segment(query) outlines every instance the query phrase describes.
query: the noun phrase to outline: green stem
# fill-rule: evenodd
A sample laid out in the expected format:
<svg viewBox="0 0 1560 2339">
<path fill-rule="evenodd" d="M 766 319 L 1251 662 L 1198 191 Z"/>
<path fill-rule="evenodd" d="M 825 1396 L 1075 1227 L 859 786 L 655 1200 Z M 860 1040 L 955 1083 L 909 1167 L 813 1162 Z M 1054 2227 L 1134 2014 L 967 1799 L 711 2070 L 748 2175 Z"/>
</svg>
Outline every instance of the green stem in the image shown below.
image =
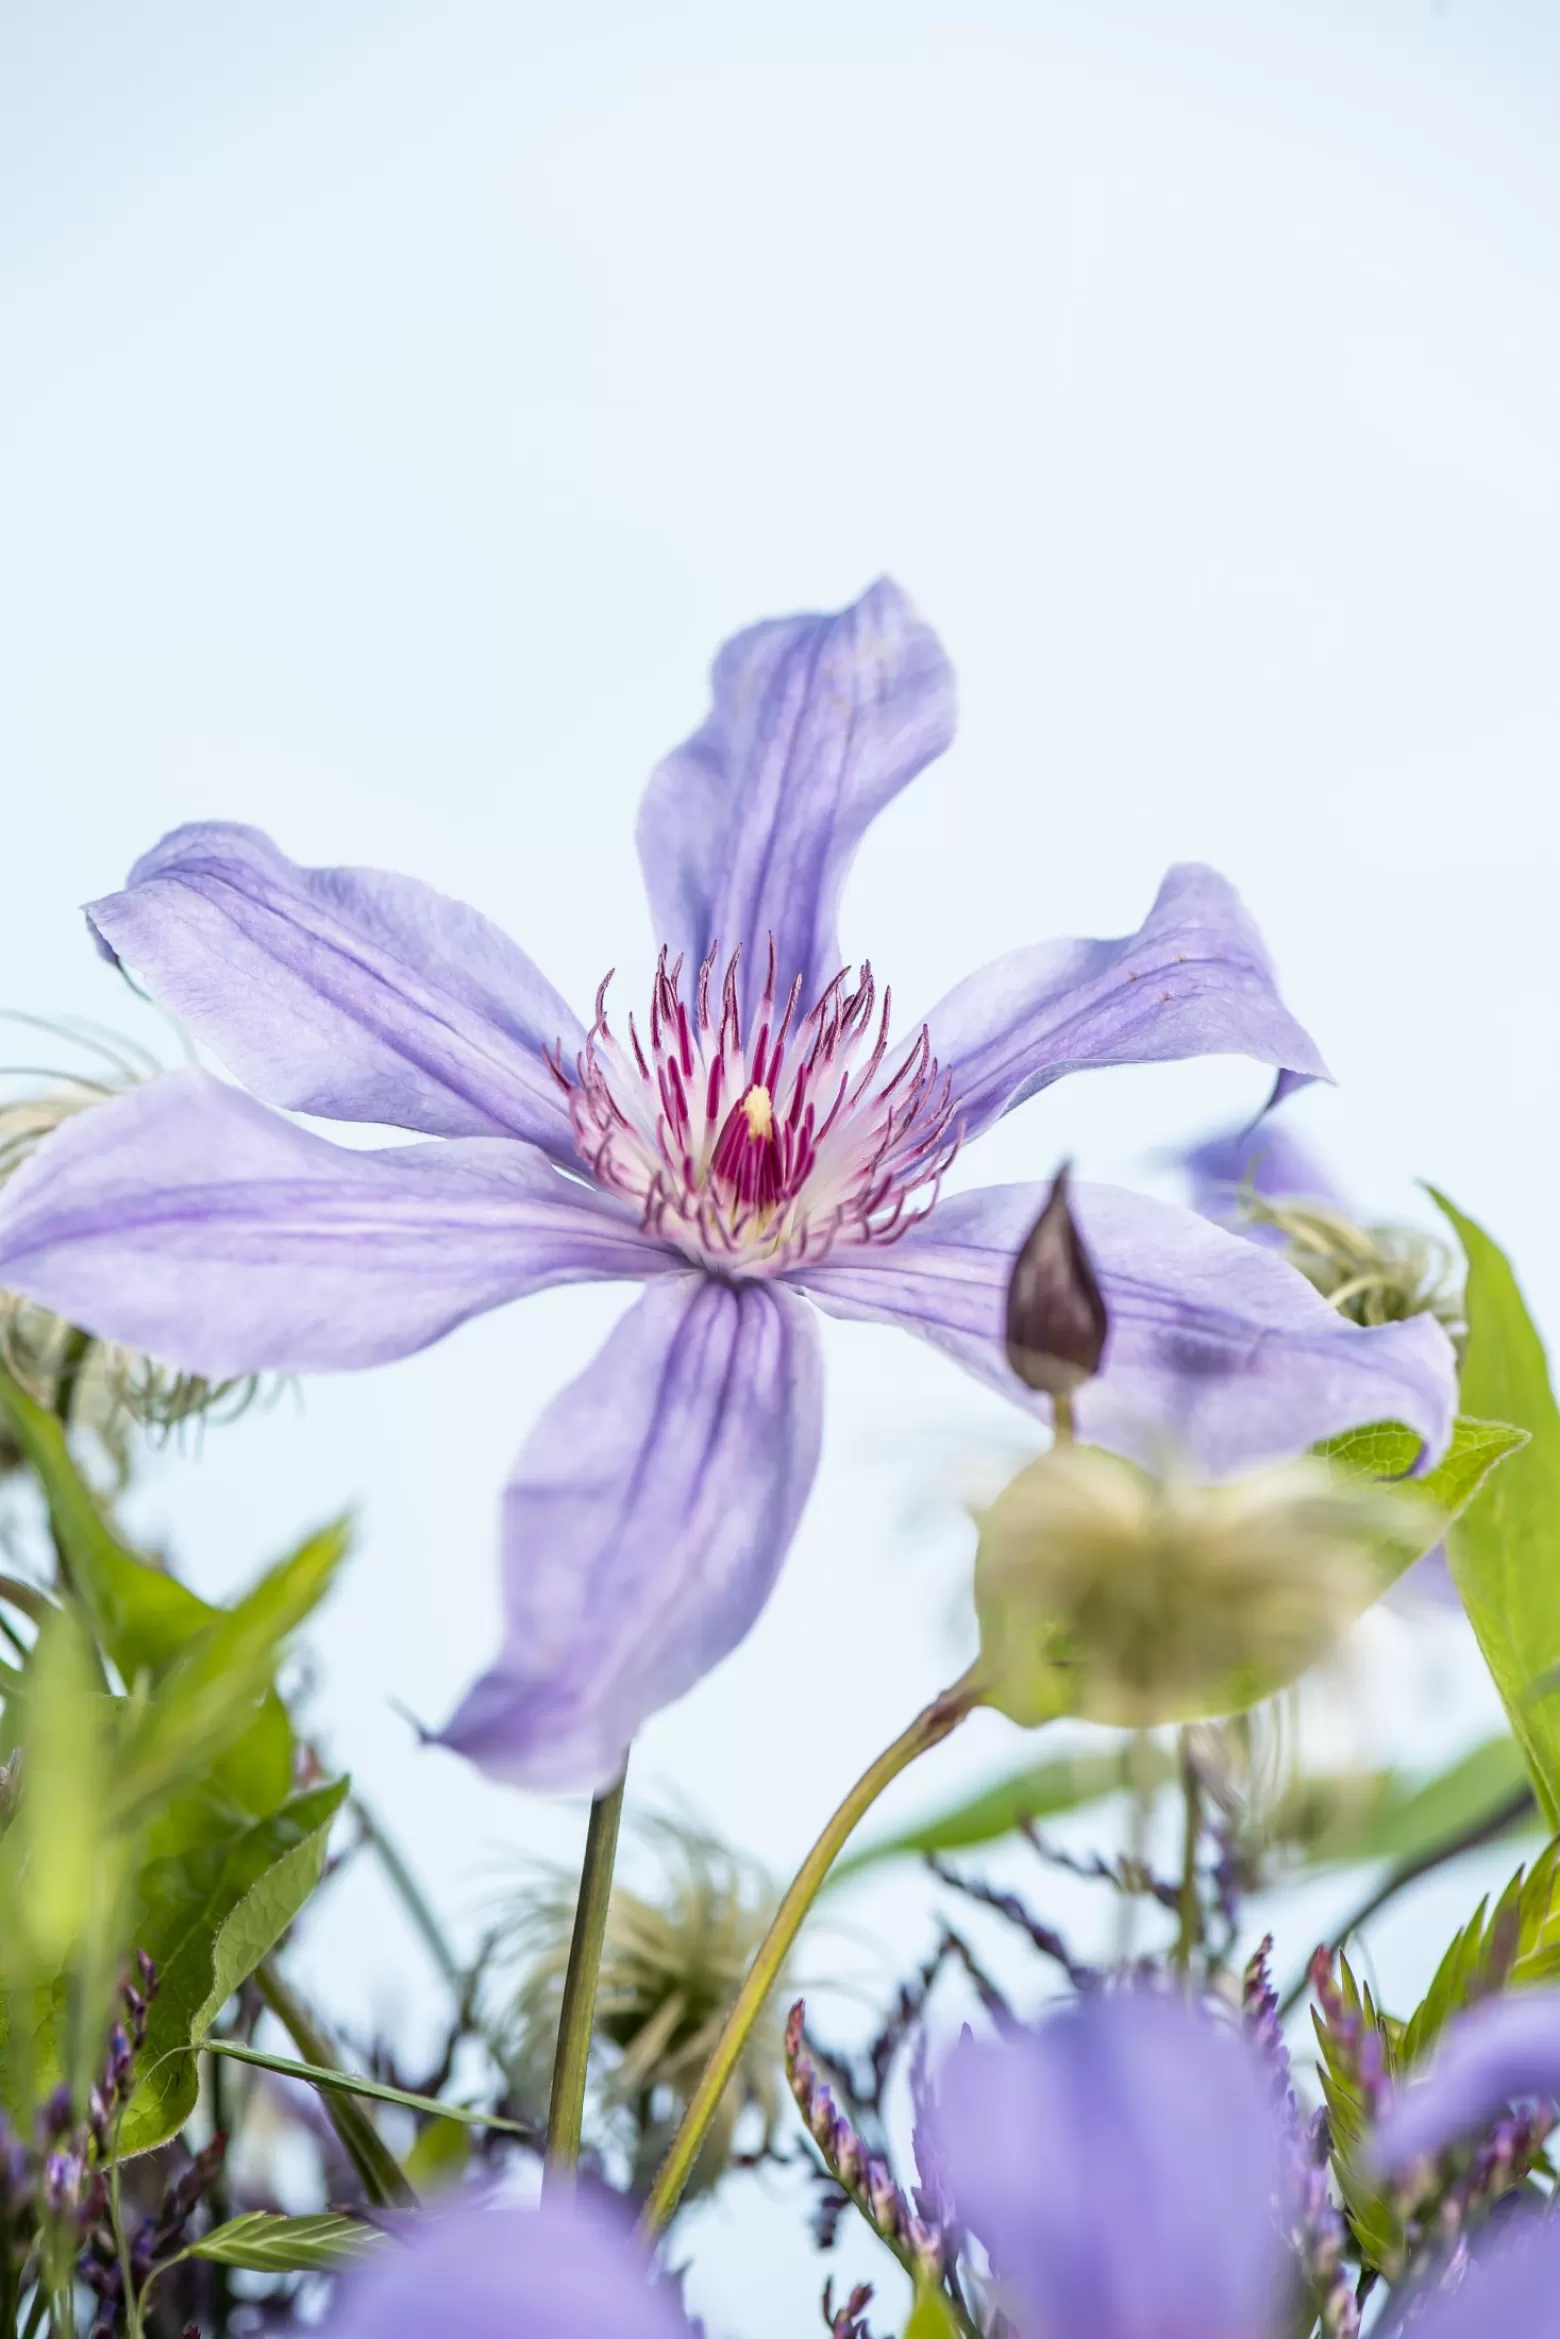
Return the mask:
<svg viewBox="0 0 1560 2339">
<path fill-rule="evenodd" d="M 380 1824 L 359 1798 L 353 1797 L 351 1807 L 366 1840 L 375 1853 L 388 1878 L 445 1979 L 457 1992 L 466 1976 L 431 1905 L 396 1844 L 384 1832 Z"/>
<path fill-rule="evenodd" d="M 32 2302 L 23 2331 L 23 2339 L 36 2339 L 48 2301 L 48 2294 L 40 2270 Z"/>
<path fill-rule="evenodd" d="M 1442 1865 L 1499 1838 L 1524 1819 L 1534 1815 L 1535 1801 L 1531 1787 L 1525 1784 L 1492 1811 L 1483 1814 L 1470 1825 L 1400 1864 L 1351 1914 L 1328 1944 L 1335 1952 L 1358 1930 L 1403 1890 Z M 1310 1970 L 1308 1965 L 1280 2001 L 1278 2012 L 1284 2017 L 1299 2003 L 1309 1987 Z"/>
<path fill-rule="evenodd" d="M 416 2207 L 418 2198 L 360 2102 L 348 2095 L 321 2092 L 321 2103 L 371 2202 L 378 2206 Z M 306 2061 L 323 2068 L 340 2069 L 332 2041 L 285 1984 L 270 1958 L 257 1968 L 254 1979 L 264 2003 L 275 2014 Z"/>
<path fill-rule="evenodd" d="M 1058 1444 L 1072 1443 L 1075 1438 L 1075 1421 L 1073 1397 L 1071 1393 L 1057 1392 L 1052 1395 L 1053 1429 L 1054 1440 Z"/>
<path fill-rule="evenodd" d="M 116 2157 L 109 2172 L 109 2193 L 112 2231 L 118 2258 L 128 2339 L 143 2339 L 142 2309 L 136 2293 L 130 2251 L 122 2214 L 117 2128 L 115 2143 Z"/>
<path fill-rule="evenodd" d="M 1179 1931 L 1174 1954 L 1175 1970 L 1186 1975 L 1202 1935 L 1202 1912 L 1198 1886 L 1197 1862 L 1201 1833 L 1202 1807 L 1201 1781 L 1191 1750 L 1189 1734 L 1183 1729 L 1179 1735 L 1180 1772 L 1185 1806 L 1185 1838 L 1179 1901 Z"/>
<path fill-rule="evenodd" d="M 832 1864 L 858 1823 L 883 1791 L 914 1760 L 947 1737 L 979 1702 L 972 1673 L 939 1695 L 866 1770 L 831 1816 L 791 1883 L 756 1954 L 699 2081 L 648 2199 L 642 2223 L 651 2236 L 664 2228 L 675 2211 L 709 2127 L 753 2027 Z"/>
<path fill-rule="evenodd" d="M 596 1997 L 625 1789 L 626 1768 L 613 1785 L 592 1801 L 564 1988 L 549 2107 L 544 2190 L 568 2182 L 579 2154 Z"/>
<path fill-rule="evenodd" d="M 227 2339 L 231 2307 L 231 2292 L 227 2267 L 219 2260 L 209 2261 L 209 2298 L 213 2339 Z M 223 2057 L 207 2054 L 206 2067 L 213 2135 L 228 2134 L 227 2074 Z M 232 2215 L 232 2209 L 225 2151 L 208 2194 L 210 2221 L 213 2227 L 225 2224 Z"/>
</svg>

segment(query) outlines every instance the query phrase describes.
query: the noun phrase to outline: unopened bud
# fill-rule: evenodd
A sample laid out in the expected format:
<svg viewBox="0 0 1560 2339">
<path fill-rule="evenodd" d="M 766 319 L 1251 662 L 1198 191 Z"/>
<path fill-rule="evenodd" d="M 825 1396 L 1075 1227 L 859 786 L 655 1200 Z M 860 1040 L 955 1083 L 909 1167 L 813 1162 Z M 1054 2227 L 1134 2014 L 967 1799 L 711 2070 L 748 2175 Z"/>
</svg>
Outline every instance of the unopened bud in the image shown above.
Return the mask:
<svg viewBox="0 0 1560 2339">
<path fill-rule="evenodd" d="M 1107 1338 L 1108 1315 L 1095 1273 L 1068 1202 L 1070 1166 L 1064 1163 L 1054 1179 L 1047 1201 L 1015 1260 L 1007 1290 L 1006 1352 L 1016 1374 L 1032 1389 L 1054 1398 L 1067 1398 L 1098 1372 Z"/>
</svg>

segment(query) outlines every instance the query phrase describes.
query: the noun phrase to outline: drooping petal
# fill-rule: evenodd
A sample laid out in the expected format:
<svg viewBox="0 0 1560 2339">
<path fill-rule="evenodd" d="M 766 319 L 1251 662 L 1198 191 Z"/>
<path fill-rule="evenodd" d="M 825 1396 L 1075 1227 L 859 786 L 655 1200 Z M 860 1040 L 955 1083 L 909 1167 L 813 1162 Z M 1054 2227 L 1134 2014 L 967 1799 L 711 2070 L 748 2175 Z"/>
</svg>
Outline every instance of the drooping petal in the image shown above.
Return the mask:
<svg viewBox="0 0 1560 2339">
<path fill-rule="evenodd" d="M 1180 1155 L 1180 1164 L 1189 1182 L 1191 1207 L 1222 1224 L 1240 1224 L 1241 1196 L 1249 1192 L 1265 1200 L 1300 1200 L 1337 1206 L 1344 1200 L 1334 1181 L 1307 1147 L 1281 1123 L 1265 1116 L 1255 1123 L 1218 1133 Z M 1261 1224 L 1240 1227 L 1251 1238 L 1277 1245 L 1285 1239 L 1277 1229 Z"/>
<path fill-rule="evenodd" d="M 649 2268 L 623 2220 L 598 2195 L 550 2192 L 540 2208 L 468 2204 L 403 2221 L 343 2283 L 340 2304 L 326 2327 L 330 2339 L 590 2339 L 692 2339 L 691 2328 L 665 2287 L 653 2287 Z"/>
<path fill-rule="evenodd" d="M 1375 2138 L 1376 2157 L 1383 2168 L 1394 2173 L 1421 2156 L 1433 2154 L 1487 2126 L 1510 2102 L 1526 2099 L 1560 2102 L 1560 1990 L 1533 1988 L 1490 1999 L 1461 2015 L 1450 2025 L 1425 2076 L 1409 2083 L 1383 2121 Z"/>
<path fill-rule="evenodd" d="M 538 1150 L 515 1140 L 468 1139 L 353 1152 L 300 1128 L 207 1073 L 190 1071 L 169 1075 L 66 1121 L 0 1191 L 0 1284 L 41 1302 L 89 1331 L 215 1379 L 265 1370 L 317 1371 L 377 1364 L 421 1348 L 469 1316 L 555 1283 L 653 1275 L 683 1265 L 682 1258 L 644 1236 L 632 1214 L 557 1170 Z"/>
<path fill-rule="evenodd" d="M 550 1790 L 602 1787 L 618 1773 L 632 1737 L 648 1715 L 682 1695 L 745 1636 L 767 1599 L 813 1480 L 821 1431 L 818 1333 L 804 1304 L 780 1286 L 724 1283 L 690 1273 L 652 1286 L 620 1323 L 597 1359 L 549 1408 L 524 1447 L 504 1502 L 505 1642 L 496 1664 L 469 1692 L 440 1739 L 508 1782 Z"/>
<path fill-rule="evenodd" d="M 264 1100 L 290 1109 L 453 1136 L 519 1135 L 570 1163 L 575 1158 L 566 1100 L 541 1055 L 561 1042 L 568 1057 L 583 1043 L 580 1023 L 519 947 L 479 913 L 414 879 L 361 868 L 301 869 L 258 830 L 228 823 L 199 823 L 175 829 L 134 866 L 126 890 L 89 905 L 86 915 L 101 943 Z"/>
<path fill-rule="evenodd" d="M 1109 1329 L 1102 1373 L 1075 1398 L 1079 1435 L 1139 1460 L 1155 1462 L 1170 1443 L 1216 1477 L 1297 1454 L 1319 1439 L 1365 1422 L 1393 1419 L 1419 1431 L 1431 1462 L 1446 1448 L 1456 1407 L 1455 1358 L 1446 1335 L 1430 1316 L 1367 1330 L 1344 1319 L 1284 1261 L 1180 1207 L 1117 1188 L 1086 1185 L 1072 1189 L 1073 1204 L 1106 1301 Z M 840 1251 L 790 1278 L 832 1314 L 897 1323 L 927 1339 L 1004 1394 L 1044 1410 L 1016 1378 L 1004 1353 L 1005 1298 L 1013 1261 L 1047 1194 L 1041 1185 L 985 1188 L 945 1199 L 896 1245 Z"/>
<path fill-rule="evenodd" d="M 1243 1054 L 1306 1078 L 1329 1078 L 1315 1045 L 1282 1004 L 1272 966 L 1256 926 L 1232 886 L 1208 867 L 1185 863 L 1168 872 L 1148 917 L 1136 934 L 1122 939 L 1061 941 L 1022 948 L 996 960 L 956 987 L 927 1017 L 933 1056 L 950 1074 L 966 1140 L 1067 1072 L 1231 1052 Z"/>
<path fill-rule="evenodd" d="M 1030 2032 L 991 2045 L 956 2049 L 945 2074 L 940 2113 L 956 2206 L 990 2253 L 995 2275 L 1011 2292 L 1019 2329 L 1057 2339 L 1255 2339 L 1274 2329 L 1283 2252 L 1272 2206 L 1280 2183 L 1280 2153 L 1262 2075 L 1240 2040 L 1182 2002 L 1128 1991 L 1084 2000 Z"/>
<path fill-rule="evenodd" d="M 762 988 L 772 934 L 782 998 L 796 974 L 803 978 L 803 1013 L 842 965 L 835 923 L 840 892 L 854 852 L 871 820 L 952 739 L 955 716 L 953 675 L 936 637 L 893 582 L 884 578 L 842 613 L 766 621 L 728 641 L 713 664 L 711 712 L 699 731 L 658 766 L 647 788 L 636 833 L 658 942 L 683 955 L 691 975 L 714 944 L 744 951 L 738 981 L 746 1020 Z"/>
</svg>

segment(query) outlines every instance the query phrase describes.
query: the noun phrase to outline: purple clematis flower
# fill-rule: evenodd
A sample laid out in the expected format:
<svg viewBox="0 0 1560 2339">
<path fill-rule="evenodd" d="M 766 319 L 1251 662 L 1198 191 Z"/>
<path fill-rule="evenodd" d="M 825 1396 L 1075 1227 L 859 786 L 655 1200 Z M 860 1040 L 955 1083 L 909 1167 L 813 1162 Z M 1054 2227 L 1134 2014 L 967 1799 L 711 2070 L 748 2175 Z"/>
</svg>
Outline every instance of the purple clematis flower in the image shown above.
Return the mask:
<svg viewBox="0 0 1560 2339">
<path fill-rule="evenodd" d="M 1373 2148 L 1380 2167 L 1392 2174 L 1481 2130 L 1513 2102 L 1560 2103 L 1560 1989 L 1534 1988 L 1487 2000 L 1459 2016 L 1449 2027 L 1426 2074 L 1405 2087 L 1376 2131 Z"/>
<path fill-rule="evenodd" d="M 578 2198 L 547 2201 L 539 2210 L 463 2205 L 408 2222 L 343 2284 L 341 2305 L 327 2326 L 330 2339 L 488 2339 L 692 2339 L 691 2326 L 666 2292 L 652 2288 L 645 2263 L 624 2226 L 603 2205 Z"/>
<path fill-rule="evenodd" d="M 1021 1402 L 1002 1343 L 1007 1273 L 1044 1190 L 1020 1185 L 936 1199 L 957 1151 L 1014 1106 L 1073 1069 L 1233 1050 L 1310 1078 L 1322 1061 L 1280 1000 L 1261 940 L 1231 887 L 1201 866 L 1173 869 L 1135 936 L 1020 948 L 966 981 L 895 1045 L 886 988 L 844 968 L 834 926 L 843 878 L 869 821 L 952 737 L 953 677 L 934 636 L 887 581 L 842 614 L 763 623 L 727 644 L 715 664 L 710 718 L 651 778 L 638 833 L 660 954 L 644 1019 L 610 1020 L 605 982 L 587 1028 L 518 948 L 477 913 L 409 879 L 358 869 L 302 870 L 254 830 L 212 823 L 174 831 L 89 916 L 98 937 L 265 1102 L 197 1071 L 174 1076 L 74 1119 L 43 1146 L 0 1198 L 0 1280 L 99 1332 L 210 1375 L 373 1365 L 418 1349 L 475 1312 L 562 1282 L 630 1277 L 649 1288 L 525 1445 L 504 1500 L 505 1646 L 443 1735 L 495 1775 L 542 1788 L 604 1785 L 645 1716 L 684 1692 L 743 1637 L 764 1604 L 808 1493 L 820 1443 L 819 1352 L 810 1309 L 903 1325 Z M 1360 1421 L 1398 1417 L 1440 1451 L 1455 1402 L 1451 1350 L 1428 1321 L 1366 1332 L 1343 1322 L 1286 1266 L 1182 1210 L 1107 1188 L 1075 1195 L 1114 1327 L 1103 1374 L 1078 1400 L 1082 1434 L 1132 1450 L 1153 1448 L 1167 1424 L 1215 1471 L 1288 1453 Z M 420 1130 L 441 1143 L 344 1150 L 280 1117 L 271 1107 Z"/>
<path fill-rule="evenodd" d="M 1276 2211 L 1285 2172 L 1266 2075 L 1244 2041 L 1180 2000 L 1126 1991 L 1082 2000 L 1035 2029 L 994 2045 L 959 2047 L 946 2067 L 939 2113 L 955 2206 L 989 2253 L 995 2277 L 1025 2339 L 1270 2339 L 1279 2332 L 1286 2254 Z"/>
</svg>

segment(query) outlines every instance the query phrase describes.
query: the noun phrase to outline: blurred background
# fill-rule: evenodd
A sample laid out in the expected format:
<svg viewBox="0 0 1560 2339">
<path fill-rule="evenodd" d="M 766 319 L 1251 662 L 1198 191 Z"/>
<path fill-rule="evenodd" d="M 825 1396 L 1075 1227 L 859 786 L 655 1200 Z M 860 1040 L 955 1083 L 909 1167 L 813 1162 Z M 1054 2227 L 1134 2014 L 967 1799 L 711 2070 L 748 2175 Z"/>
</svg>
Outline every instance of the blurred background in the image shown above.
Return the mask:
<svg viewBox="0 0 1560 2339">
<path fill-rule="evenodd" d="M 962 679 L 960 742 L 872 831 L 843 923 L 911 1015 L 994 951 L 1051 934 L 1130 931 L 1171 860 L 1208 858 L 1240 884 L 1340 1082 L 1289 1113 L 1367 1209 L 1428 1217 L 1415 1177 L 1441 1183 L 1513 1250 L 1542 1321 L 1560 1325 L 1553 890 L 1560 833 L 1560 17 L 1536 0 L 1051 0 L 831 6 L 271 0 L 265 8 L 8 0 L 0 26 L 0 997 L 37 1015 L 87 1014 L 174 1049 L 92 952 L 76 911 L 175 821 L 218 816 L 263 824 L 294 858 L 401 867 L 481 906 L 581 1005 L 610 965 L 636 997 L 653 960 L 630 831 L 651 763 L 700 719 L 713 648 L 760 614 L 840 604 L 889 569 L 942 632 Z M 402 1709 L 438 1722 L 495 1645 L 497 1493 L 528 1423 L 595 1348 L 626 1294 L 567 1291 L 485 1320 L 394 1370 L 314 1385 L 154 1466 L 133 1513 L 206 1593 L 228 1593 L 314 1520 L 356 1506 L 360 1551 L 314 1638 L 320 1725 L 468 1941 L 523 1854 L 577 1859 L 584 1809 L 500 1791 L 416 1741 Z M 1025 1449 L 1017 1415 L 890 1332 L 825 1324 L 830 1393 L 821 1477 L 783 1583 L 752 1639 L 635 1751 L 632 1800 L 687 1811 L 786 1872 L 850 1777 L 964 1658 L 969 1492 Z M 1065 1151 L 1086 1175 L 1173 1187 L 1163 1152 L 1257 1106 L 1262 1074 L 1232 1061 L 1095 1076 L 1052 1089 L 957 1165 L 960 1180 L 1046 1175 Z M 1458 1619 L 1377 1617 L 1320 1722 L 1341 1748 L 1436 1759 L 1493 1724 L 1497 1707 Z M 784 2181 L 761 2172 L 689 2226 L 710 2327 L 761 2339 L 807 2327 L 821 2280 Z M 299 1962 L 318 1995 L 354 2022 L 437 2026 L 438 1984 L 400 1910 L 361 1863 L 321 1900 Z M 916 1952 L 934 1888 L 912 1867 L 841 1897 L 805 1956 L 836 2022 Z M 1019 1734 L 986 1716 L 898 1788 L 884 1827 L 1026 1758 Z M 1388 1980 L 1420 1981 L 1430 1913 L 1410 1901 L 1375 1939 Z M 1323 1889 L 1285 1916 L 1291 1966 L 1341 1904 Z M 1430 1896 L 1442 1930 L 1475 1895 L 1467 1868 Z"/>
</svg>

